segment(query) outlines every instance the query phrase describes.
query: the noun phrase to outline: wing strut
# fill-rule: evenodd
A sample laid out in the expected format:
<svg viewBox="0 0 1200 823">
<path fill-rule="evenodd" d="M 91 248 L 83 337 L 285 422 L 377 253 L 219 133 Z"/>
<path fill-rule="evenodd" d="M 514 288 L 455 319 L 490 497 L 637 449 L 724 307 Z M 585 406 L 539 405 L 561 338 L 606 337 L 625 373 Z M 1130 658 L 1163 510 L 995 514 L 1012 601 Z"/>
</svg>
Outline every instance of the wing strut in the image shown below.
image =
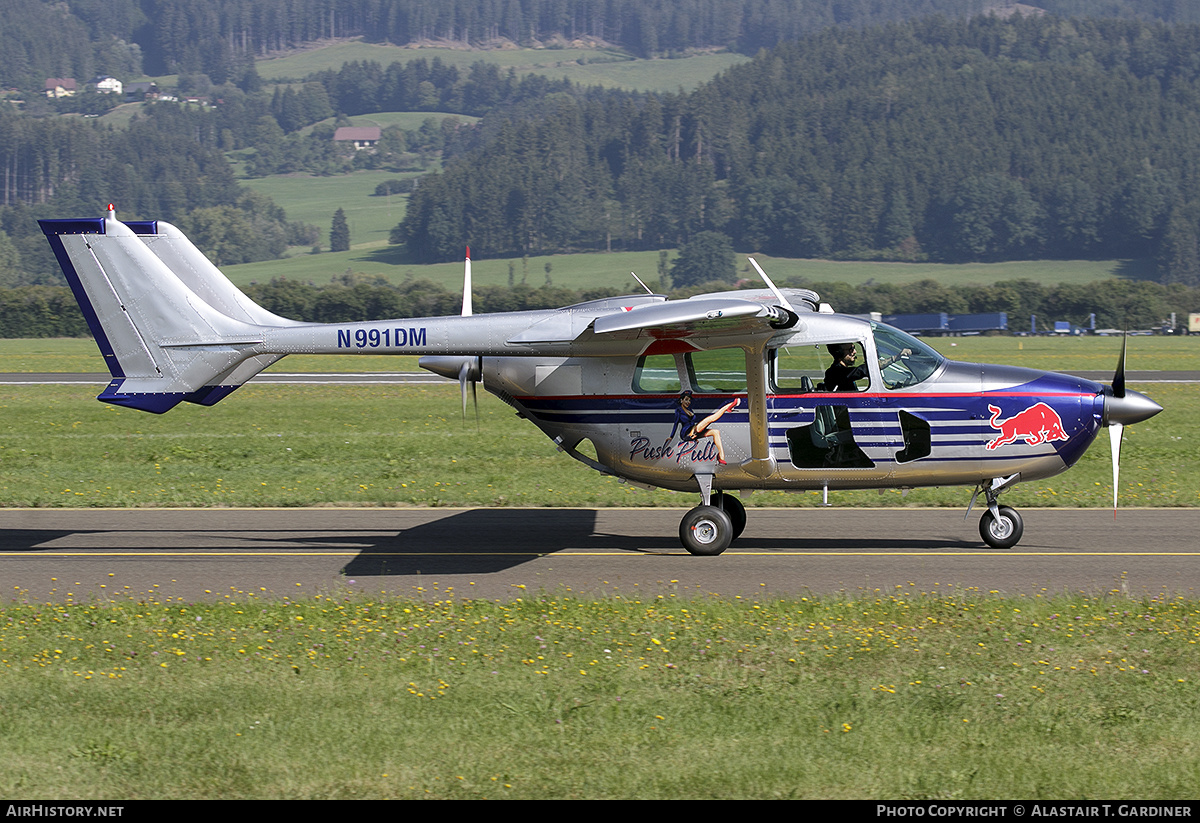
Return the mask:
<svg viewBox="0 0 1200 823">
<path fill-rule="evenodd" d="M 745 349 L 751 456 L 741 464 L 743 469 L 755 477 L 765 478 L 775 473 L 776 465 L 769 446 L 767 404 L 767 350 L 765 346 Z"/>
</svg>

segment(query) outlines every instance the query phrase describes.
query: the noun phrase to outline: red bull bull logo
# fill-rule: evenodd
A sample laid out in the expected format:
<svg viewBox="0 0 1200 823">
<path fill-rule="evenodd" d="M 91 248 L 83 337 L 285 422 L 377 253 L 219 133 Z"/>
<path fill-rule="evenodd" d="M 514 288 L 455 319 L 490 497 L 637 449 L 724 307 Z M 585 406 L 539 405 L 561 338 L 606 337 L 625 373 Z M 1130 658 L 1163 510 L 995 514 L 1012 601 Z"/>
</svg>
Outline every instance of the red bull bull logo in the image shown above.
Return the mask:
<svg viewBox="0 0 1200 823">
<path fill-rule="evenodd" d="M 1027 445 L 1038 445 L 1049 441 L 1068 440 L 1068 436 L 1064 430 L 1061 419 L 1057 412 L 1044 402 L 1040 402 L 1003 421 L 999 420 L 1001 409 L 989 404 L 988 409 L 992 414 L 990 425 L 1002 434 L 986 445 L 986 449 L 993 450 L 1022 438 Z"/>
</svg>

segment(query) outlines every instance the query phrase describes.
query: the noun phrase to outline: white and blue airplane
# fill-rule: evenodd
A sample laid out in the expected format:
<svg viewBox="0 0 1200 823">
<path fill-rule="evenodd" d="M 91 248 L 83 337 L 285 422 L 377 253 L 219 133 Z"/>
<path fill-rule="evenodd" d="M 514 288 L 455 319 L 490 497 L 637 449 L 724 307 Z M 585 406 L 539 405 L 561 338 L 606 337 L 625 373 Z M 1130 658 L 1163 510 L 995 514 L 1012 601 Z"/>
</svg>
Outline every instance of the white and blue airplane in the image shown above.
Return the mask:
<svg viewBox="0 0 1200 823">
<path fill-rule="evenodd" d="M 1016 483 L 1063 473 L 1080 458 L 1104 426 L 1112 438 L 1115 506 L 1121 428 L 1158 414 L 1162 406 L 1124 385 L 1124 345 L 1111 387 L 1065 374 L 948 360 L 918 339 L 883 323 L 835 313 L 811 290 L 777 288 L 759 268 L 767 288 L 707 294 L 681 300 L 646 294 L 601 299 L 557 309 L 475 315 L 471 309 L 469 254 L 462 315 L 328 324 L 293 321 L 265 311 L 234 286 L 176 227 L 162 221 L 117 221 L 111 206 L 106 217 L 40 221 L 112 375 L 98 400 L 161 414 L 183 401 L 212 406 L 286 354 L 420 354 L 422 367 L 461 382 L 465 413 L 467 388 L 479 383 L 544 432 L 562 451 L 591 468 L 636 484 L 698 493 L 701 502 L 681 519 L 680 541 L 693 555 L 720 555 L 745 528 L 746 512 L 735 491 L 975 486 L 967 515 L 981 492 L 987 503 L 980 522 L 980 536 L 992 548 L 1011 548 L 1023 536 L 1022 518 L 997 500 Z"/>
</svg>

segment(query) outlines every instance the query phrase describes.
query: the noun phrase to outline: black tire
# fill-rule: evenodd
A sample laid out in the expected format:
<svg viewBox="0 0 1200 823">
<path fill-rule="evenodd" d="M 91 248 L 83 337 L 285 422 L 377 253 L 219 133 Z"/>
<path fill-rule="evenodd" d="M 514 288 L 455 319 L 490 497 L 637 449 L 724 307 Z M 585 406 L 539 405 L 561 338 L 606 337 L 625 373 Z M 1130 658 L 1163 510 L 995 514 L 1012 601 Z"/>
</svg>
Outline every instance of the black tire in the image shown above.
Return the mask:
<svg viewBox="0 0 1200 823">
<path fill-rule="evenodd" d="M 990 510 L 985 511 L 980 521 L 979 528 L 980 535 L 986 544 L 993 548 L 1002 549 L 1009 549 L 1016 545 L 1023 535 L 1023 522 L 1021 517 L 1015 509 L 1002 505 L 998 510 L 999 514 L 998 522 L 993 516 Z"/>
<path fill-rule="evenodd" d="M 747 523 L 747 515 L 745 507 L 737 496 L 730 494 L 719 492 L 712 497 L 712 504 L 722 509 L 729 517 L 733 528 L 732 539 L 736 540 L 743 532 Z"/>
<path fill-rule="evenodd" d="M 681 521 L 679 529 L 680 540 L 690 554 L 702 556 L 713 556 L 721 554 L 729 545 L 733 538 L 733 526 L 729 516 L 724 510 L 716 506 L 702 506 L 694 508 L 687 512 Z"/>
</svg>

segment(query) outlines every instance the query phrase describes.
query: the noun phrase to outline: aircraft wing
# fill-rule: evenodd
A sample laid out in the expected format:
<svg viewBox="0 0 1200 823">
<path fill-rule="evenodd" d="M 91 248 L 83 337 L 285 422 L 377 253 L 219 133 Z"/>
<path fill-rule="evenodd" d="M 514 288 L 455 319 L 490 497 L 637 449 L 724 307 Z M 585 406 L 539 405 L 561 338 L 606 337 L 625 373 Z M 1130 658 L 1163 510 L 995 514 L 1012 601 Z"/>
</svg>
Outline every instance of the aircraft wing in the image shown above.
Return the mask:
<svg viewBox="0 0 1200 823">
<path fill-rule="evenodd" d="M 771 334 L 795 324 L 797 317 L 781 307 L 744 299 L 720 297 L 657 303 L 638 306 L 626 311 L 609 314 L 596 318 L 592 330 L 597 334 L 610 334 L 635 331 L 652 331 L 682 332 L 684 336 L 730 335 L 763 333 Z"/>
</svg>

